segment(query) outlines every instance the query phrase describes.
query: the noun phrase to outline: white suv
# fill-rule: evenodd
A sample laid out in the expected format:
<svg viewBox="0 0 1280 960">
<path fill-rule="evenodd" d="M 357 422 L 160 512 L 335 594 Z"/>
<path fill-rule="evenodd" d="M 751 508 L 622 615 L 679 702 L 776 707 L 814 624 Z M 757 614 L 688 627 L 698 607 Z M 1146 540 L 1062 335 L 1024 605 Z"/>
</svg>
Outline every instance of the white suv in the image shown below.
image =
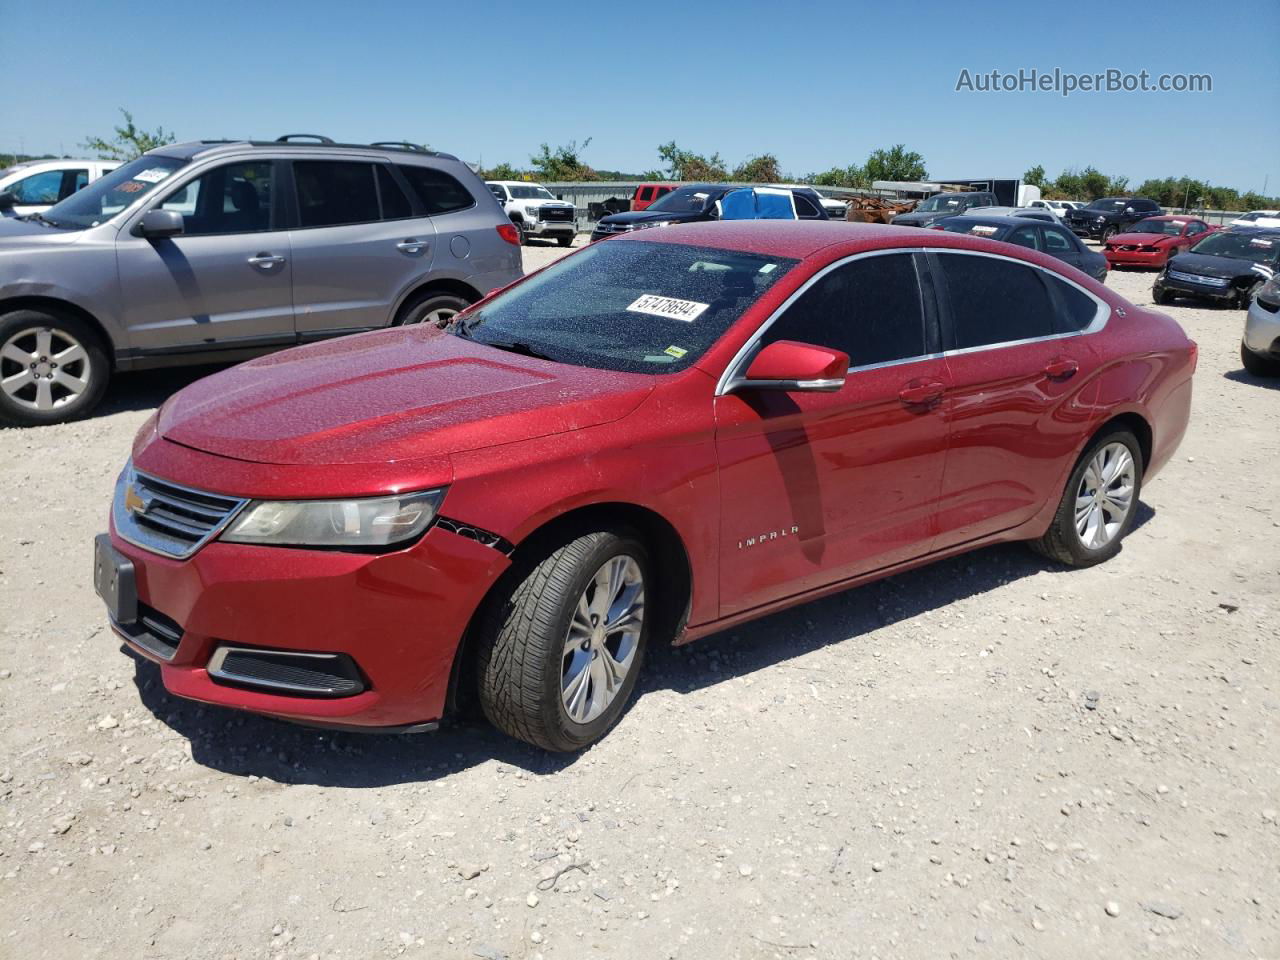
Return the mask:
<svg viewBox="0 0 1280 960">
<path fill-rule="evenodd" d="M 10 195 L 0 206 L 0 216 L 21 216 L 44 211 L 118 166 L 118 161 L 56 159 L 24 162 L 0 171 L 0 194 L 6 193 Z"/>
<path fill-rule="evenodd" d="M 554 239 L 562 246 L 570 246 L 577 231 L 575 206 L 571 203 L 558 200 L 544 187 L 538 184 L 520 181 L 487 181 L 486 185 L 493 193 L 513 223 L 520 229 L 522 241 L 530 237 Z"/>
</svg>

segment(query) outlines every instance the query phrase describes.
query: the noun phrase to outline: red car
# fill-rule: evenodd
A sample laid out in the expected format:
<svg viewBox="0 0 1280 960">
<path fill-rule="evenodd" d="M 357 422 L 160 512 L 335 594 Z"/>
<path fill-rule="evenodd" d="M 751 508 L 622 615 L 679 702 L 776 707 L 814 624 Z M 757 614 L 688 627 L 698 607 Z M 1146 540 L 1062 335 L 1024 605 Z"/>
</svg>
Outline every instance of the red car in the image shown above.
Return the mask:
<svg viewBox="0 0 1280 960">
<path fill-rule="evenodd" d="M 551 750 L 577 750 L 601 736 L 625 708 L 649 645 L 691 640 L 799 603 L 997 541 L 1027 540 L 1056 561 L 1081 567 L 1111 558 L 1132 524 L 1141 488 L 1171 457 L 1188 423 L 1196 348 L 1172 318 L 1134 305 L 1055 258 L 968 235 L 874 225 L 758 221 L 697 224 L 642 232 L 580 250 L 460 314 L 448 331 L 417 325 L 288 350 L 211 376 L 177 393 L 141 428 L 116 489 L 109 530 L 96 543 L 96 581 L 116 631 L 134 651 L 158 663 L 165 687 L 178 696 L 316 724 L 426 729 L 473 696 L 498 728 Z"/>
<path fill-rule="evenodd" d="M 1200 238 L 1218 229 L 1199 219 L 1167 215 L 1147 218 L 1106 240 L 1103 253 L 1111 267 L 1132 266 L 1163 268 L 1171 257 L 1189 250 Z"/>
</svg>

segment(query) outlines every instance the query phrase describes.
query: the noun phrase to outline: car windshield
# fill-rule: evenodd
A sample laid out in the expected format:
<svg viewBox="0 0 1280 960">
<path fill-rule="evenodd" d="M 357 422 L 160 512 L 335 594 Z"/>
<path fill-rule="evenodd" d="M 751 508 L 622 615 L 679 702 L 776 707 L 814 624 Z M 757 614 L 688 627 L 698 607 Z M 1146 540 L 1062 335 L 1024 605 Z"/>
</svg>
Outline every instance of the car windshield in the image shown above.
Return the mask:
<svg viewBox="0 0 1280 960">
<path fill-rule="evenodd" d="M 544 187 L 535 185 L 527 186 L 513 186 L 509 187 L 511 195 L 514 199 L 528 199 L 551 200 L 557 199 Z"/>
<path fill-rule="evenodd" d="M 921 202 L 915 209 L 921 212 L 939 212 L 963 209 L 966 204 L 965 198 L 955 195 L 938 194 Z"/>
<path fill-rule="evenodd" d="M 952 217 L 944 220 L 937 224 L 938 228 L 948 232 L 965 233 L 991 239 L 998 239 L 998 235 L 1002 234 L 1007 227 L 999 225 L 982 223 L 967 217 Z"/>
<path fill-rule="evenodd" d="M 187 164 L 187 160 L 155 155 L 145 155 L 115 169 L 52 207 L 43 215 L 44 219 L 56 226 L 77 229 L 92 227 L 104 222 L 153 191 L 162 183 Z"/>
<path fill-rule="evenodd" d="M 1272 264 L 1277 263 L 1277 255 L 1280 251 L 1280 234 L 1269 234 L 1259 235 L 1246 232 L 1235 232 L 1227 231 L 1210 234 L 1192 248 L 1194 253 Z"/>
<path fill-rule="evenodd" d="M 1105 198 L 1096 200 L 1090 203 L 1086 209 L 1107 212 L 1113 212 L 1122 211 L 1129 204 L 1124 198 L 1116 199 L 1111 199 Z"/>
<path fill-rule="evenodd" d="M 575 365 L 622 372 L 663 373 L 691 366 L 750 306 L 795 265 L 796 260 L 712 248 L 640 241 L 610 240 L 593 245 L 541 271 L 492 300 L 460 315 L 451 328 L 454 335 L 511 351 Z"/>
<path fill-rule="evenodd" d="M 1169 236 L 1180 236 L 1185 225 L 1184 222 L 1160 220 L 1156 219 L 1147 219 L 1127 228 L 1126 233 L 1159 234 Z"/>
<path fill-rule="evenodd" d="M 689 186 L 675 189 L 647 207 L 647 211 L 654 212 L 689 213 L 702 213 L 712 200 L 708 188 L 697 186 Z"/>
</svg>

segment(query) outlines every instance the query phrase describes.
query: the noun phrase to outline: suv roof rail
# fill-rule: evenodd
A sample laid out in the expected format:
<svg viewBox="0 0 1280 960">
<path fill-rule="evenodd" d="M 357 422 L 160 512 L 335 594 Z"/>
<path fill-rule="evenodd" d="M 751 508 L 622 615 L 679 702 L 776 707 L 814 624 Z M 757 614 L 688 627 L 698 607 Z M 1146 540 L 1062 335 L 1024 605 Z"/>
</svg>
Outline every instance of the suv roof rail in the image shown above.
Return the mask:
<svg viewBox="0 0 1280 960">
<path fill-rule="evenodd" d="M 424 146 L 404 141 L 375 141 L 368 146 L 383 148 L 394 148 L 426 153 L 429 152 Z"/>
<path fill-rule="evenodd" d="M 334 144 L 335 141 L 331 138 L 321 135 L 301 133 L 295 134 L 287 134 L 276 138 L 276 142 L 281 142 L 288 143 L 298 139 L 304 139 L 313 140 L 322 144 Z"/>
</svg>

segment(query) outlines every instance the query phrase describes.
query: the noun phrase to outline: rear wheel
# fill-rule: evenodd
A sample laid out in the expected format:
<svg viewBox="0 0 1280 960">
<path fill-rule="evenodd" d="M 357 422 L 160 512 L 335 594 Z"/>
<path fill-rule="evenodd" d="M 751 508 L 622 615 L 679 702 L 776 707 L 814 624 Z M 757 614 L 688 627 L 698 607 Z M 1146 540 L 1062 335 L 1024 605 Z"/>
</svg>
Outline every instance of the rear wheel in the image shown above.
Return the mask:
<svg viewBox="0 0 1280 960">
<path fill-rule="evenodd" d="M 557 237 L 560 247 L 570 247 L 573 243 L 576 236 L 572 234 Z"/>
<path fill-rule="evenodd" d="M 395 325 L 402 326 L 406 325 L 427 324 L 442 328 L 448 325 L 456 315 L 470 305 L 470 301 L 458 295 L 436 291 L 427 291 L 412 298 L 400 309 Z"/>
<path fill-rule="evenodd" d="M 86 415 L 98 404 L 106 388 L 110 373 L 110 363 L 99 333 L 79 317 L 37 310 L 19 310 L 0 316 L 0 422 L 25 426 L 59 423 Z"/>
<path fill-rule="evenodd" d="M 1250 374 L 1260 377 L 1280 377 L 1280 359 L 1260 356 L 1249 349 L 1246 345 L 1241 343 L 1241 359 L 1244 369 Z"/>
<path fill-rule="evenodd" d="M 577 751 L 601 737 L 621 715 L 633 691 L 642 665 L 650 624 L 646 611 L 646 587 L 649 583 L 649 555 L 643 543 L 624 532 L 600 531 L 581 536 L 551 552 L 530 569 L 512 575 L 513 585 L 497 596 L 482 618 L 477 649 L 477 675 L 481 707 L 492 724 L 513 736 L 552 751 Z"/>
<path fill-rule="evenodd" d="M 1072 472 L 1055 515 L 1045 535 L 1031 544 L 1038 552 L 1069 566 L 1084 567 L 1103 562 L 1118 553 L 1123 538 L 1132 526 L 1139 498 L 1144 467 L 1140 445 L 1131 431 L 1121 428 L 1109 431 L 1092 442 Z"/>
</svg>

